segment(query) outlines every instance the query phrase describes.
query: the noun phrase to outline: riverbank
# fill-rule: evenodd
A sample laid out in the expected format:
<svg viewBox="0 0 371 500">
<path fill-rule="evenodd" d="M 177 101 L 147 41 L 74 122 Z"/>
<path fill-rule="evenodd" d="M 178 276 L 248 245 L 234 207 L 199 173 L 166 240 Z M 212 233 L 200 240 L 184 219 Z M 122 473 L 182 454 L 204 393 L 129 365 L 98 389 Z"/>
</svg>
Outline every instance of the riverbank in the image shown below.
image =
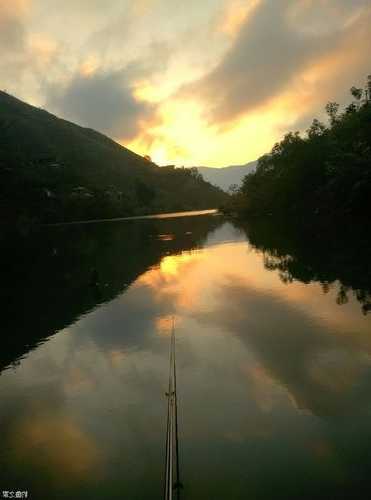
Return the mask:
<svg viewBox="0 0 371 500">
<path fill-rule="evenodd" d="M 78 221 L 64 222 L 57 223 L 43 224 L 44 227 L 63 226 L 85 224 L 93 224 L 107 222 L 117 222 L 134 220 L 157 219 L 163 219 L 185 217 L 189 217 L 207 215 L 216 215 L 221 213 L 216 209 L 208 209 L 206 210 L 202 210 L 188 211 L 178 212 L 162 213 L 147 215 L 142 215 L 134 216 L 103 219 L 82 220 Z"/>
<path fill-rule="evenodd" d="M 305 135 L 294 132 L 287 133 L 280 142 L 274 145 L 270 153 L 260 157 L 256 171 L 246 176 L 241 187 L 230 199 L 224 209 L 225 213 L 233 214 L 242 219 L 258 216 L 269 217 L 273 215 L 302 224 L 316 232 L 327 231 L 334 225 L 341 229 L 345 224 L 366 226 L 370 226 L 371 196 L 371 95 L 368 91 L 363 99 L 362 89 L 352 87 L 351 92 L 354 100 L 339 114 L 339 104 L 331 102 L 326 105 L 329 121 L 327 125 L 315 119 Z M 371 76 L 368 83 L 371 91 Z"/>
</svg>

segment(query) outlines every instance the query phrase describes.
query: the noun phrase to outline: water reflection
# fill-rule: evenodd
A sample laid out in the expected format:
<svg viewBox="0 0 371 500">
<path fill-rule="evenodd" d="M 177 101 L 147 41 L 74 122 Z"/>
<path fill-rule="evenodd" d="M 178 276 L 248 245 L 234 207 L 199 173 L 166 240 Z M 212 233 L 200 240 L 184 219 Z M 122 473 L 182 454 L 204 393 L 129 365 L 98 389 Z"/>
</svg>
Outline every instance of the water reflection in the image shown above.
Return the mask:
<svg viewBox="0 0 371 500">
<path fill-rule="evenodd" d="M 3 348 L 0 355 L 0 369 L 8 365 L 41 341 L 74 322 L 78 318 L 102 303 L 109 302 L 131 285 L 145 270 L 159 263 L 164 256 L 201 247 L 207 235 L 222 223 L 219 217 L 198 217 L 191 218 L 182 217 L 174 223 L 170 220 L 148 220 L 116 224 L 62 227 L 45 230 L 33 238 L 4 241 L 1 249 L 2 277 L 0 297 L 3 308 L 2 324 L 5 332 Z M 172 239 L 163 241 L 161 234 L 172 234 Z"/>
<path fill-rule="evenodd" d="M 362 313 L 366 314 L 371 311 L 371 261 L 370 257 L 371 243 L 370 234 L 361 227 L 342 227 L 340 231 L 332 231 L 314 232 L 304 226 L 292 225 L 286 222 L 267 219 L 243 226 L 243 230 L 247 233 L 250 242 L 254 247 L 263 252 L 265 268 L 278 272 L 281 279 L 284 283 L 290 283 L 296 280 L 306 283 L 315 281 L 321 283 L 323 293 L 327 293 L 332 287 L 337 289 L 336 301 L 338 305 L 346 304 L 349 299 L 349 294 L 353 294 L 362 305 Z"/>
<path fill-rule="evenodd" d="M 177 367 L 183 498 L 277 499 L 356 498 L 371 489 L 369 470 L 371 463 L 368 441 L 371 436 L 370 414 L 371 364 L 370 315 L 362 315 L 357 297 L 349 292 L 347 304 L 338 307 L 336 279 L 345 286 L 367 291 L 366 282 L 356 274 L 336 274 L 334 265 L 327 273 L 335 283 L 323 294 L 324 262 L 318 270 L 292 250 L 265 246 L 251 227 L 247 232 L 215 216 L 191 219 L 130 222 L 128 226 L 71 227 L 39 235 L 38 242 L 19 247 L 13 255 L 8 251 L 4 298 L 8 299 L 5 321 L 7 335 L 1 357 L 3 367 L 18 358 L 19 365 L 3 371 L 0 378 L 1 419 L 5 446 L 0 452 L 0 487 L 30 490 L 35 498 L 137 499 L 160 498 L 162 492 L 169 338 L 169 318 L 175 315 L 177 335 Z M 280 268 L 269 263 L 277 257 Z M 283 279 L 287 268 L 292 279 Z"/>
</svg>

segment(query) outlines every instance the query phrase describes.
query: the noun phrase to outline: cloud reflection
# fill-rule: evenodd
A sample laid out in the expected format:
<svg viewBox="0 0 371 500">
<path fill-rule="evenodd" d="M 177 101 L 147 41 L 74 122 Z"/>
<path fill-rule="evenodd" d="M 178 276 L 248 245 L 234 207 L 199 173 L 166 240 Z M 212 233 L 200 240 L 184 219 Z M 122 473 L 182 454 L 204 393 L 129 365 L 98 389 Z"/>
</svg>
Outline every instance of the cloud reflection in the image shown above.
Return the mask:
<svg viewBox="0 0 371 500">
<path fill-rule="evenodd" d="M 146 261 L 135 274 L 137 278 L 127 287 L 118 286 L 115 298 L 74 319 L 75 323 L 29 353 L 16 369 L 2 372 L 0 394 L 4 415 L 5 453 L 9 476 L 16 477 L 20 464 L 44 481 L 40 471 L 46 471 L 54 485 L 53 493 L 65 492 L 63 480 L 72 485 L 74 496 L 91 499 L 103 490 L 106 498 L 114 498 L 119 490 L 131 498 L 139 491 L 141 498 L 152 498 L 154 490 L 160 492 L 166 419 L 165 391 L 168 374 L 169 334 L 173 314 L 176 320 L 181 449 L 182 463 L 191 498 L 194 491 L 204 491 L 216 498 L 245 498 L 247 489 L 258 498 L 272 498 L 272 488 L 290 499 L 334 498 L 339 491 L 347 493 L 369 468 L 367 445 L 371 434 L 369 397 L 371 374 L 370 318 L 362 316 L 352 297 L 341 309 L 335 303 L 333 289 L 324 296 L 318 283 L 282 282 L 277 274 L 265 269 L 264 252 L 252 249 L 231 224 L 225 223 L 191 252 L 178 233 L 173 240 L 150 239 L 161 246 L 156 259 L 150 257 L 147 243 Z M 125 247 L 120 243 L 109 259 L 116 274 Z M 134 261 L 138 264 L 137 251 L 129 261 L 125 251 L 124 264 L 131 269 Z M 173 234 L 166 225 L 166 230 L 148 230 L 152 235 Z M 113 237 L 106 237 L 104 248 L 113 248 Z M 128 278 L 123 270 L 117 285 Z M 316 496 L 319 483 L 324 494 Z M 35 491 L 42 491 L 41 482 Z"/>
<path fill-rule="evenodd" d="M 80 428 L 74 420 L 64 415 L 49 415 L 45 413 L 39 416 L 28 417 L 18 422 L 13 429 L 13 437 L 12 441 L 13 451 L 17 461 L 31 463 L 41 469 L 47 468 L 53 482 L 63 484 L 86 479 L 99 473 L 101 460 L 98 447 L 93 438 Z"/>
</svg>

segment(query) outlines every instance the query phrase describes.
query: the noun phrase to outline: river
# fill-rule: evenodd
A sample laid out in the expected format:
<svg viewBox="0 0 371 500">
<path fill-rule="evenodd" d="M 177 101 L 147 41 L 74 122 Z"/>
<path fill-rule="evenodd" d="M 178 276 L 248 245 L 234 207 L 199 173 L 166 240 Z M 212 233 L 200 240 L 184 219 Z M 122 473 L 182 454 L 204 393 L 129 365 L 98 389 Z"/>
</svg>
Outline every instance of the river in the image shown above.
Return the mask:
<svg viewBox="0 0 371 500">
<path fill-rule="evenodd" d="M 174 317 L 176 338 L 181 499 L 275 499 L 297 500 L 367 498 L 371 491 L 371 398 L 371 285 L 368 249 L 307 242 L 275 224 L 240 225 L 213 213 L 106 223 L 42 228 L 35 236 L 5 242 L 2 249 L 2 342 L 0 358 L 0 416 L 2 443 L 0 450 L 0 492 L 27 491 L 29 499 L 161 499 L 164 469 L 170 329 Z"/>
</svg>

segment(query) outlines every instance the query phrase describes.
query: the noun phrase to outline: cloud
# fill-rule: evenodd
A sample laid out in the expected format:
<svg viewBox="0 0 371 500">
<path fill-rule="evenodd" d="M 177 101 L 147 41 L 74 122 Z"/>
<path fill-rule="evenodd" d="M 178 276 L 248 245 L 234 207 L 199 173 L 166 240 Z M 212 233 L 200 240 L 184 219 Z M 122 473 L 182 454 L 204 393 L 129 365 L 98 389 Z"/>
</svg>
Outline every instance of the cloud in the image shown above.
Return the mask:
<svg viewBox="0 0 371 500">
<path fill-rule="evenodd" d="M 25 26 L 27 10 L 27 2 L 24 0 L 15 0 L 11 4 L 5 0 L 0 0 L 0 68 L 2 79 L 2 84 L 6 83 L 16 77 L 23 68 L 23 60 L 26 43 L 26 26 Z"/>
<path fill-rule="evenodd" d="M 64 88 L 60 89 L 57 84 L 47 88 L 47 104 L 51 109 L 63 114 L 63 116 L 84 126 L 96 129 L 109 135 L 118 138 L 129 139 L 135 136 L 141 128 L 142 122 L 149 118 L 154 111 L 154 105 L 141 101 L 134 96 L 134 86 L 135 78 L 141 73 L 141 69 L 135 64 L 130 64 L 120 71 L 105 71 L 99 70 L 86 71 L 86 65 L 82 68 L 85 70 L 74 75 Z"/>
<path fill-rule="evenodd" d="M 342 2 L 339 8 L 334 12 L 335 2 L 331 1 L 321 0 L 321 9 L 311 1 L 305 0 L 294 5 L 290 0 L 265 0 L 260 3 L 252 14 L 248 16 L 233 44 L 219 64 L 201 79 L 186 86 L 181 90 L 181 94 L 190 97 L 196 96 L 204 103 L 208 110 L 207 114 L 209 119 L 220 123 L 231 121 L 246 113 L 266 104 L 288 88 L 298 75 L 313 63 L 341 49 L 343 41 L 359 28 L 370 15 L 370 9 L 363 0 L 348 3 Z"/>
<path fill-rule="evenodd" d="M 229 36 L 235 36 L 240 30 L 242 25 L 247 22 L 247 17 L 253 13 L 262 0 L 250 0 L 247 2 L 244 0 L 231 0 L 224 5 L 224 9 L 222 9 L 220 19 L 218 19 L 217 30 Z"/>
<path fill-rule="evenodd" d="M 61 116 L 107 133 L 143 154 L 149 153 L 162 162 L 218 164 L 243 163 L 262 154 L 287 130 L 301 124 L 305 130 L 329 99 L 344 103 L 347 90 L 354 84 L 359 86 L 368 72 L 366 47 L 371 44 L 371 12 L 369 0 L 220 0 L 191 1 L 182 6 L 168 0 L 140 0 L 103 3 L 99 0 L 65 1 L 61 10 L 59 0 L 0 0 L 0 71 L 3 88 L 32 104 L 45 107 Z"/>
<path fill-rule="evenodd" d="M 53 36 L 33 30 L 30 25 L 33 15 L 33 3 L 29 0 L 14 0 L 10 2 L 6 0 L 0 0 L 0 64 L 1 86 L 11 93 L 33 104 L 40 105 L 43 99 L 37 98 L 43 79 L 52 77 L 55 68 L 60 62 L 60 49 Z"/>
<path fill-rule="evenodd" d="M 12 15 L 8 12 L 0 11 L 0 47 L 2 51 L 8 51 L 15 52 L 23 47 L 24 37 L 24 27 L 20 19 L 16 16 Z"/>
<path fill-rule="evenodd" d="M 166 69 L 170 55 L 168 44 L 152 42 L 142 49 L 139 57 L 117 65 L 94 53 L 87 57 L 80 57 L 80 61 L 64 82 L 61 76 L 52 79 L 44 84 L 45 98 L 45 106 L 54 112 L 70 120 L 105 133 L 117 140 L 126 141 L 132 139 L 144 130 L 155 117 L 159 103 L 151 102 L 141 96 L 138 90 L 143 84 L 158 76 Z M 67 71 L 66 62 L 62 62 Z"/>
<path fill-rule="evenodd" d="M 28 416 L 16 423 L 12 436 L 13 456 L 18 460 L 24 462 L 30 461 L 43 469 L 48 468 L 54 482 L 64 484 L 68 482 L 80 481 L 93 473 L 97 474 L 101 465 L 101 460 L 96 442 L 73 420 L 63 415 L 46 414 L 42 416 Z"/>
</svg>

